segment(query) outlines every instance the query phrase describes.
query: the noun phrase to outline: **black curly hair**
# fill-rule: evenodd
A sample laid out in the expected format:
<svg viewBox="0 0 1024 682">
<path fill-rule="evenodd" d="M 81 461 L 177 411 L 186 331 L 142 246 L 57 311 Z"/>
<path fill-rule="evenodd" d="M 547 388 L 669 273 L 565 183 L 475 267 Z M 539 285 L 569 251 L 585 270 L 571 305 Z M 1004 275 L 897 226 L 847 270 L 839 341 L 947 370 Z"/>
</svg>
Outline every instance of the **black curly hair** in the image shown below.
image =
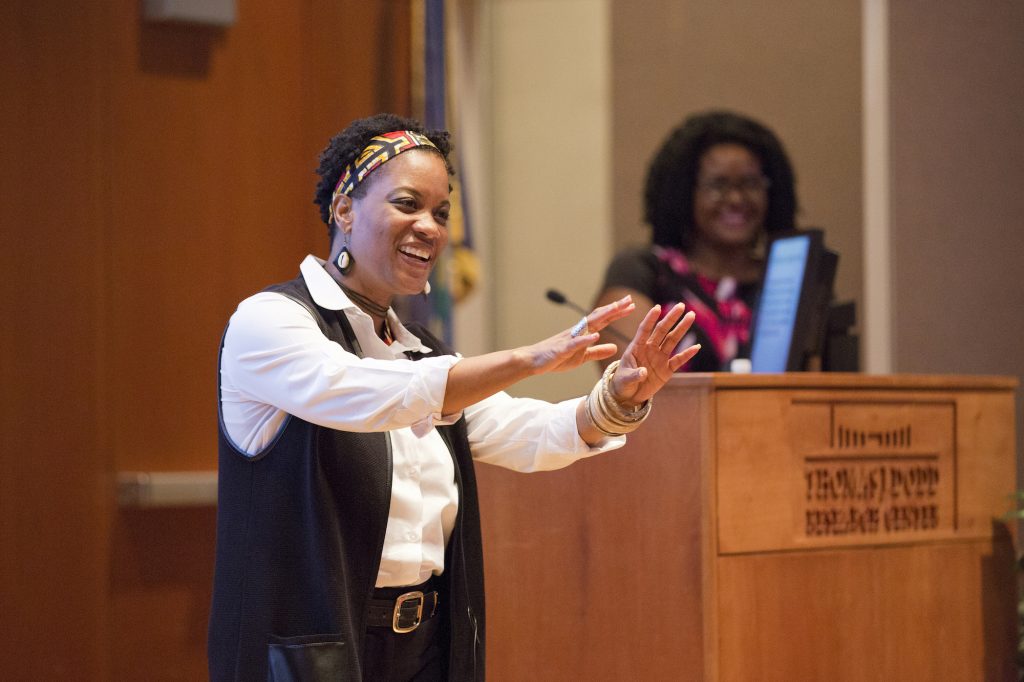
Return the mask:
<svg viewBox="0 0 1024 682">
<path fill-rule="evenodd" d="M 794 229 L 797 206 L 794 175 L 790 161 L 781 143 L 769 129 L 757 121 L 730 111 L 717 110 L 691 115 L 669 135 L 650 164 L 645 187 L 645 219 L 652 229 L 653 244 L 687 251 L 692 244 L 695 231 L 693 199 L 701 157 L 711 146 L 724 143 L 735 143 L 747 148 L 760 160 L 763 172 L 770 182 L 765 227 L 768 234 Z"/>
<path fill-rule="evenodd" d="M 331 217 L 331 200 L 336 185 L 345 168 L 360 154 L 374 136 L 399 130 L 409 130 L 426 135 L 436 146 L 436 151 L 428 146 L 421 149 L 438 152 L 445 162 L 449 175 L 454 173 L 449 157 L 452 147 L 448 130 L 426 130 L 417 120 L 384 113 L 354 121 L 342 131 L 333 137 L 320 155 L 317 173 L 320 177 L 313 202 L 319 206 L 321 218 L 328 227 L 328 234 L 333 237 L 335 227 Z M 350 196 L 357 199 L 364 195 L 374 176 L 372 172 L 366 179 L 352 190 Z"/>
</svg>

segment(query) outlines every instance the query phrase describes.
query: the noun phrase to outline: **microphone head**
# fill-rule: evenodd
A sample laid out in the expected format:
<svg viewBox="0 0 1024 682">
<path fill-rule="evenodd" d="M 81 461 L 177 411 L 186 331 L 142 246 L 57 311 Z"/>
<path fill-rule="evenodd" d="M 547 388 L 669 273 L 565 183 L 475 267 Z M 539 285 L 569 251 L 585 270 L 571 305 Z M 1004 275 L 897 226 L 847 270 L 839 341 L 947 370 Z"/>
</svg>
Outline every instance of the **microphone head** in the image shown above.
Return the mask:
<svg viewBox="0 0 1024 682">
<path fill-rule="evenodd" d="M 565 304 L 567 301 L 566 297 L 560 292 L 554 289 L 548 289 L 546 293 L 547 299 L 557 304 Z"/>
</svg>

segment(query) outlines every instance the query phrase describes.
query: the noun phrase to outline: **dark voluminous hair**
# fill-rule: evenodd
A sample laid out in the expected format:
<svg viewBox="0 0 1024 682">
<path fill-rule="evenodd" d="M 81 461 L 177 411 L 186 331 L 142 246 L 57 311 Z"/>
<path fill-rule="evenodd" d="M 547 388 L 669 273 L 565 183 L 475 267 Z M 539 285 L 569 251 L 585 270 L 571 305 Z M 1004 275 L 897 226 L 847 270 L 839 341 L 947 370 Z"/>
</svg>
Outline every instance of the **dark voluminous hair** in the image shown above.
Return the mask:
<svg viewBox="0 0 1024 682">
<path fill-rule="evenodd" d="M 645 189 L 645 219 L 652 228 L 652 240 L 656 245 L 688 251 L 695 234 L 693 198 L 702 155 L 713 146 L 725 143 L 735 143 L 747 148 L 759 159 L 764 175 L 770 180 L 765 226 L 767 234 L 794 229 L 797 205 L 794 174 L 788 157 L 778 138 L 764 125 L 747 117 L 728 111 L 710 111 L 690 116 L 668 136 L 650 164 Z"/>
<path fill-rule="evenodd" d="M 327 224 L 329 235 L 333 236 L 334 227 L 331 218 L 331 203 L 333 192 L 344 170 L 365 148 L 373 137 L 386 133 L 401 130 L 408 130 L 425 135 L 437 146 L 436 150 L 428 146 L 417 148 L 437 153 L 443 158 L 449 174 L 454 174 L 449 157 L 452 147 L 448 130 L 427 130 L 415 119 L 405 118 L 392 114 L 383 113 L 366 118 L 356 120 L 332 138 L 320 155 L 317 173 L 320 179 L 317 185 L 314 201 L 320 208 L 321 219 Z M 353 198 L 361 198 L 374 177 L 373 171 L 349 194 Z"/>
</svg>

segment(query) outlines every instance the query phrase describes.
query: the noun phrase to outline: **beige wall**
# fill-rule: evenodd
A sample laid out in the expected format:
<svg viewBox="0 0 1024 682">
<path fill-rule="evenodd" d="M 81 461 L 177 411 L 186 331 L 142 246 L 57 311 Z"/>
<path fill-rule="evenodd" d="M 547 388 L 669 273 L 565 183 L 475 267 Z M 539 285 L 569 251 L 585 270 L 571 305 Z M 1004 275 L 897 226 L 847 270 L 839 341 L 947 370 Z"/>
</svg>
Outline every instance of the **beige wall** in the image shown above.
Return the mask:
<svg viewBox="0 0 1024 682">
<path fill-rule="evenodd" d="M 855 0 L 832 1 L 792 0 L 782 3 L 754 3 L 743 0 L 613 0 L 612 5 L 612 101 L 614 180 L 613 209 L 615 246 L 648 242 L 648 231 L 642 224 L 642 190 L 648 162 L 669 131 L 691 112 L 714 108 L 732 108 L 761 120 L 779 135 L 791 156 L 796 173 L 801 225 L 824 227 L 827 244 L 841 254 L 836 293 L 843 299 L 860 299 L 861 282 L 861 120 L 860 3 Z"/>
<path fill-rule="evenodd" d="M 1024 4 L 1017 0 L 992 0 L 982 3 L 902 0 L 890 3 L 890 101 L 892 324 L 893 369 L 906 372 L 1024 375 L 1024 282 L 1020 273 L 1024 254 Z M 1018 444 L 1024 442 L 1024 410 L 1018 390 Z"/>
<path fill-rule="evenodd" d="M 797 173 L 801 225 L 825 227 L 828 244 L 841 254 L 836 295 L 858 301 L 864 367 L 870 371 L 986 373 L 1024 376 L 1024 289 L 1016 273 L 1023 249 L 1024 175 L 1024 5 L 1015 0 L 985 2 L 902 0 L 793 1 L 765 4 L 725 0 L 479 0 L 487 12 L 480 49 L 487 57 L 490 94 L 479 104 L 492 192 L 480 230 L 491 241 L 485 262 L 492 289 L 479 309 L 487 349 L 527 342 L 556 329 L 562 314 L 541 299 L 546 286 L 558 286 L 584 304 L 593 297 L 608 253 L 627 244 L 647 241 L 640 198 L 647 163 L 667 132 L 691 111 L 725 106 L 754 115 L 776 130 L 791 153 Z M 550 397 L 583 388 L 593 375 L 551 379 L 541 392 Z M 564 135 L 566 121 L 578 126 Z"/>
<path fill-rule="evenodd" d="M 1020 272 L 1024 250 L 1024 4 L 1016 0 L 993 0 L 982 3 L 946 1 L 941 3 L 902 0 L 890 3 L 891 199 L 891 230 L 894 322 L 893 331 L 894 366 L 897 371 L 1024 374 L 1024 286 Z"/>
<path fill-rule="evenodd" d="M 545 299 L 546 288 L 555 287 L 586 306 L 599 284 L 600 271 L 611 255 L 612 196 L 609 189 L 611 150 L 608 0 L 495 0 L 491 4 L 492 94 L 490 253 L 485 257 L 485 270 L 494 287 L 490 298 L 496 347 L 503 348 L 531 343 L 572 325 L 579 317 L 567 309 L 554 306 Z M 511 393 L 557 400 L 588 391 L 597 375 L 592 367 L 584 367 L 569 373 L 532 378 L 514 387 Z"/>
<path fill-rule="evenodd" d="M 648 240 L 642 221 L 641 193 L 647 163 L 667 132 L 691 111 L 726 106 L 756 116 L 775 129 L 788 147 L 797 170 L 801 225 L 825 227 L 828 244 L 842 255 L 837 287 L 840 297 L 859 300 L 861 287 L 861 171 L 860 4 L 851 0 L 840 3 L 790 2 L 783 7 L 703 0 L 494 0 L 479 3 L 486 21 L 475 29 L 483 34 L 489 81 L 478 71 L 474 82 L 490 94 L 475 113 L 490 131 L 488 212 L 479 223 L 488 281 L 473 310 L 492 322 L 481 329 L 464 313 L 460 342 L 465 347 L 490 329 L 491 348 L 527 343 L 548 334 L 572 319 L 543 300 L 544 289 L 556 286 L 585 306 L 594 299 L 609 257 L 617 247 Z M 595 373 L 587 371 L 527 381 L 512 391 L 561 398 L 586 389 Z"/>
<path fill-rule="evenodd" d="M 825 227 L 828 244 L 842 254 L 837 290 L 843 299 L 861 298 L 861 169 L 860 4 L 851 0 L 825 7 L 810 1 L 760 8 L 741 2 L 627 0 L 494 0 L 478 4 L 476 31 L 485 37 L 476 57 L 490 62 L 485 74 L 475 71 L 474 90 L 488 95 L 466 119 L 483 119 L 489 185 L 485 213 L 478 223 L 487 282 L 461 314 L 459 345 L 471 348 L 481 334 L 489 335 L 490 348 L 528 343 L 552 332 L 572 318 L 543 300 L 545 288 L 556 286 L 585 306 L 594 298 L 610 255 L 622 245 L 648 240 L 642 221 L 641 192 L 648 161 L 668 131 L 690 111 L 727 106 L 759 118 L 775 129 L 788 147 L 797 170 L 801 225 Z M 555 399 L 586 390 L 595 373 L 581 372 L 531 380 L 512 390 Z M 476 325 L 481 317 L 492 320 L 482 328 Z"/>
</svg>

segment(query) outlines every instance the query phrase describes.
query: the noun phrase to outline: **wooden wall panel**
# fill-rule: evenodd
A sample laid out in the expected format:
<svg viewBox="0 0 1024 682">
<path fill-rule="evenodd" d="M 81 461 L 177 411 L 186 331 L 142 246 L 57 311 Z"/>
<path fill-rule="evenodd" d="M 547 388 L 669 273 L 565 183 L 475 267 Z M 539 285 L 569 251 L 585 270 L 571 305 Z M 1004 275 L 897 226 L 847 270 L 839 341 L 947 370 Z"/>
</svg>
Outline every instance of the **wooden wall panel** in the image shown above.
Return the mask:
<svg viewBox="0 0 1024 682">
<path fill-rule="evenodd" d="M 0 199 L 4 208 L 0 246 L 5 324 L 0 327 L 0 375 L 4 398 L 0 478 L 0 678 L 197 680 L 205 677 L 205 633 L 213 559 L 214 509 L 118 510 L 113 481 L 118 470 L 205 470 L 216 467 L 216 353 L 223 325 L 240 298 L 294 274 L 305 252 L 326 253 L 326 232 L 312 203 L 318 153 L 329 137 L 354 118 L 385 110 L 409 114 L 410 18 L 408 0 L 268 2 L 237 0 L 238 22 L 226 29 L 143 23 L 138 0 L 77 5 L 49 0 L 12 0 L 0 6 L 0 121 L 5 137 L 0 163 Z"/>
<path fill-rule="evenodd" d="M 581 672 L 565 665 L 564 660 L 578 660 L 585 656 L 587 641 L 581 634 L 582 616 L 594 603 L 580 579 L 589 554 L 585 524 L 579 516 L 552 514 L 562 501 L 574 501 L 584 505 L 583 487 L 578 471 L 573 469 L 525 475 L 491 466 L 477 467 L 485 557 L 485 580 L 487 587 L 487 671 L 495 680 L 566 680 Z M 544 599 L 534 599 L 529 595 L 544 594 Z M 503 560 L 515 556 L 515 561 Z"/>
<path fill-rule="evenodd" d="M 104 208 L 99 192 L 104 161 L 100 135 L 103 10 L 94 4 L 69 4 L 53 0 L 3 3 L 0 12 L 0 129 L 4 136 L 0 158 L 0 277 L 3 283 L 3 322 L 0 326 L 0 386 L 3 393 L 0 451 L 0 677 L 7 679 L 93 679 L 104 675 L 105 525 L 112 501 L 103 480 L 110 458 L 96 446 L 101 421 L 95 396 L 100 373 L 95 264 L 104 244 Z"/>
<path fill-rule="evenodd" d="M 487 587 L 487 665 L 489 676 L 497 680 L 699 680 L 705 665 L 702 627 L 705 617 L 704 602 L 701 538 L 708 536 L 700 521 L 709 518 L 710 500 L 703 495 L 701 472 L 711 432 L 708 404 L 696 393 L 665 392 L 645 428 L 631 435 L 625 448 L 582 461 L 560 471 L 523 475 L 488 466 L 478 467 Z M 651 627 L 670 617 L 672 628 Z"/>
<path fill-rule="evenodd" d="M 994 609 L 986 600 L 1013 593 L 1012 548 L 1008 540 L 874 548 L 853 551 L 763 554 L 727 557 L 718 560 L 720 620 L 720 680 L 741 682 L 749 679 L 862 681 L 887 680 L 1014 680 L 1013 661 L 1002 652 L 1015 650 L 1015 624 L 1011 608 Z M 979 627 L 981 617 L 989 631 Z"/>
<path fill-rule="evenodd" d="M 380 57 L 385 54 L 408 54 L 408 18 L 404 2 L 239 3 L 237 25 L 221 30 L 191 26 L 139 24 L 131 20 L 112 44 L 112 86 L 108 132 L 110 143 L 110 188 L 113 234 L 104 291 L 111 310 L 109 356 L 118 365 L 108 398 L 112 412 L 125 417 L 112 442 L 121 469 L 209 468 L 214 462 L 216 420 L 214 411 L 216 350 L 224 324 L 239 300 L 268 284 L 293 276 L 304 254 L 326 252 L 326 231 L 312 202 L 317 156 L 329 137 L 355 117 L 373 113 L 388 104 L 407 105 L 408 97 L 390 93 L 408 90 L 408 75 L 391 78 L 384 68 L 407 67 L 409 58 Z M 375 38 L 343 54 L 334 46 L 347 33 Z M 137 2 L 121 0 L 122 19 L 132 19 Z M 378 40 L 386 28 L 393 34 L 388 41 Z"/>
</svg>

